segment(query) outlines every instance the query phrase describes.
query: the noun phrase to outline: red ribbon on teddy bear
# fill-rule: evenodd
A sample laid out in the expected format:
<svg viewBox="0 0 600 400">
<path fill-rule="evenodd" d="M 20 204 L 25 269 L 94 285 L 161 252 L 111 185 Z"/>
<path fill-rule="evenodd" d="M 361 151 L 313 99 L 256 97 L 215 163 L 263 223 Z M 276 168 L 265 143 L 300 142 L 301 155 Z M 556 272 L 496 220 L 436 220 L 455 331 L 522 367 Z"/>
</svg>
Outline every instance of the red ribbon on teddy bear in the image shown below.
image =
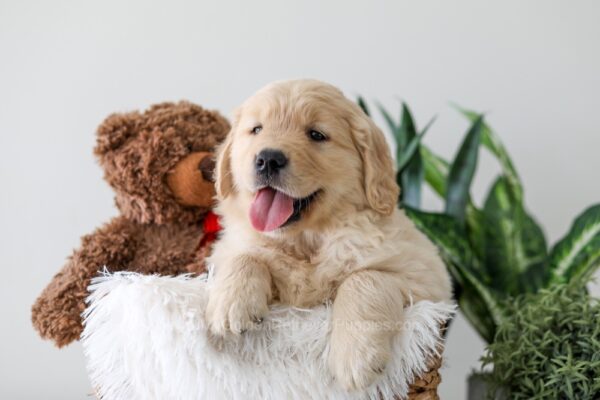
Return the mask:
<svg viewBox="0 0 600 400">
<path fill-rule="evenodd" d="M 206 215 L 205 214 L 203 229 L 204 227 L 204 235 L 199 244 L 200 250 L 211 244 L 215 241 L 218 235 L 222 228 L 219 222 L 219 218 L 213 211 L 208 211 Z"/>
</svg>

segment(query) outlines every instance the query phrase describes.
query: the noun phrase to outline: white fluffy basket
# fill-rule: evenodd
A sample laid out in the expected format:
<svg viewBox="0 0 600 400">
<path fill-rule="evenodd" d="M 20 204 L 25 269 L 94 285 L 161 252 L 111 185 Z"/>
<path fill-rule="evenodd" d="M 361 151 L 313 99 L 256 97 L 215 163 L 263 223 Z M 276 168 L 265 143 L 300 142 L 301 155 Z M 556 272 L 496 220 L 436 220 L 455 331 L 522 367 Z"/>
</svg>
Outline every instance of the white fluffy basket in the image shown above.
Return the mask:
<svg viewBox="0 0 600 400">
<path fill-rule="evenodd" d="M 281 306 L 273 308 L 259 329 L 225 342 L 222 350 L 217 350 L 207 339 L 203 317 L 207 299 L 206 278 L 149 276 L 132 273 L 114 273 L 95 278 L 90 288 L 89 306 L 84 315 L 85 323 L 82 339 L 91 381 L 101 399 L 116 400 L 180 399 L 184 400 L 221 399 L 367 399 L 405 397 L 411 382 L 427 370 L 429 360 L 437 355 L 440 343 L 440 327 L 453 313 L 454 305 L 421 301 L 406 309 L 404 327 L 394 340 L 392 358 L 382 377 L 364 392 L 349 394 L 335 387 L 326 368 L 330 322 L 330 309 L 324 306 L 309 310 Z"/>
</svg>

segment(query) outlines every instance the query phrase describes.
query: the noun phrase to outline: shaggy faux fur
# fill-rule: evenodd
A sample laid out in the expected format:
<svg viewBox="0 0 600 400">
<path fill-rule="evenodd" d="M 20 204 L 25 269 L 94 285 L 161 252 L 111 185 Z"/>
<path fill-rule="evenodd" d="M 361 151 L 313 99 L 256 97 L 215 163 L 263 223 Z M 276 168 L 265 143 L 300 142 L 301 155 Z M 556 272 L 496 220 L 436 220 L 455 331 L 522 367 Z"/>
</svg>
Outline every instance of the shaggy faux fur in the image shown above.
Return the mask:
<svg viewBox="0 0 600 400">
<path fill-rule="evenodd" d="M 42 337 L 53 340 L 57 346 L 63 346 L 79 338 L 82 330 L 81 315 L 84 309 L 88 285 L 100 266 L 106 265 L 111 271 L 129 270 L 146 273 L 175 274 L 204 271 L 203 254 L 197 250 L 203 234 L 203 216 L 211 205 L 211 199 L 195 207 L 185 206 L 170 188 L 167 180 L 175 174 L 188 174 L 175 181 L 193 181 L 189 184 L 214 193 L 214 184 L 204 181 L 202 170 L 176 167 L 191 157 L 196 159 L 201 152 L 209 152 L 227 134 L 229 123 L 217 113 L 186 102 L 156 104 L 144 113 L 136 112 L 110 115 L 99 128 L 95 152 L 104 171 L 106 180 L 116 192 L 116 202 L 121 214 L 94 232 L 83 237 L 81 247 L 75 251 L 66 264 L 39 296 L 32 308 L 32 322 Z"/>
<path fill-rule="evenodd" d="M 82 338 L 91 379 L 99 397 L 112 400 L 161 399 L 189 400 L 200 399 L 372 399 L 406 395 L 410 383 L 427 369 L 427 361 L 436 355 L 441 343 L 439 328 L 453 313 L 454 307 L 445 303 L 419 302 L 406 308 L 404 327 L 394 339 L 392 359 L 381 379 L 364 391 L 349 395 L 338 389 L 331 380 L 326 365 L 331 310 L 325 306 L 305 310 L 289 307 L 273 307 L 260 328 L 217 344 L 208 341 L 203 317 L 207 298 L 207 282 L 205 278 L 147 276 L 130 273 L 117 273 L 96 278 L 92 285 Z"/>
</svg>

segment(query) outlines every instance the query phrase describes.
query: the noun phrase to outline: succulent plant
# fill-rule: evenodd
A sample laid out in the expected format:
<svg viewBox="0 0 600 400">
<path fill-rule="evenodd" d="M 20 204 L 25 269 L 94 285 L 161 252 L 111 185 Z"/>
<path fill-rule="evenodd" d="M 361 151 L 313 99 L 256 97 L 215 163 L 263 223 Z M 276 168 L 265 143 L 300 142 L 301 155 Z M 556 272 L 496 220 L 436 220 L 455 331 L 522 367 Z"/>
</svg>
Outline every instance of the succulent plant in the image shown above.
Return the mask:
<svg viewBox="0 0 600 400">
<path fill-rule="evenodd" d="M 493 343 L 489 345 L 482 360 L 484 365 L 492 366 L 491 372 L 484 376 L 489 383 L 490 395 L 498 392 L 499 388 L 510 395 L 505 398 L 529 400 L 538 399 L 597 399 L 600 390 L 600 303 L 591 297 L 579 282 L 565 284 L 557 284 L 537 292 L 518 296 L 507 303 L 507 311 L 510 316 L 503 321 L 499 327 Z"/>
</svg>

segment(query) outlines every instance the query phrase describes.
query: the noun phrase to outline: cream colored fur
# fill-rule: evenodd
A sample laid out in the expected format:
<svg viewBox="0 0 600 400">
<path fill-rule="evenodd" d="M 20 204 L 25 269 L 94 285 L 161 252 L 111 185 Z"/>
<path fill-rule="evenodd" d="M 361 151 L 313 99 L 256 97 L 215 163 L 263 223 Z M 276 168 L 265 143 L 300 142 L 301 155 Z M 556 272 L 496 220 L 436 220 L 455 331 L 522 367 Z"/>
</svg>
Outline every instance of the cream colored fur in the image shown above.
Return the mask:
<svg viewBox="0 0 600 400">
<path fill-rule="evenodd" d="M 299 307 L 310 307 L 332 301 L 332 327 L 328 357 L 329 369 L 338 385 L 347 390 L 362 389 L 370 385 L 385 368 L 389 360 L 395 328 L 402 321 L 405 306 L 414 300 L 449 301 L 451 297 L 450 279 L 435 247 L 396 206 L 399 190 L 395 182 L 393 163 L 382 133 L 361 109 L 331 85 L 311 80 L 298 80 L 271 84 L 247 100 L 237 111 L 231 132 L 220 149 L 217 164 L 218 213 L 223 217 L 224 232 L 209 260 L 214 266 L 214 283 L 210 289 L 206 315 L 210 330 L 218 342 L 242 333 L 260 323 L 267 314 L 269 304 L 277 302 Z M 283 190 L 292 197 L 302 198 L 318 190 L 319 194 L 300 220 L 270 233 L 259 233 L 252 228 L 247 214 L 255 192 L 254 157 L 263 148 L 279 149 L 287 155 L 290 164 L 282 171 Z M 306 134 L 311 129 L 317 129 L 328 137 L 326 142 L 313 142 Z M 259 134 L 251 134 L 252 128 L 259 125 L 263 128 Z M 358 329 L 369 323 L 372 329 Z"/>
</svg>

